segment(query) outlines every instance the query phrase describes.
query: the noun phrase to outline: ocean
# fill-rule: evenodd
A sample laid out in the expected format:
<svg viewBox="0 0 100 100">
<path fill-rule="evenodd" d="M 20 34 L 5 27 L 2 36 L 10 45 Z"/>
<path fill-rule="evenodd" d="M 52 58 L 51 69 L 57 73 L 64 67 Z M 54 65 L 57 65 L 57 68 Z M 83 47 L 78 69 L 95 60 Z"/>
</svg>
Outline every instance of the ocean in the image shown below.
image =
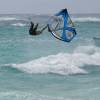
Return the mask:
<svg viewBox="0 0 100 100">
<path fill-rule="evenodd" d="M 71 15 L 71 17 L 74 22 L 77 32 L 77 36 L 69 43 L 64 42 L 59 40 L 55 38 L 46 30 L 41 35 L 35 36 L 30 36 L 28 32 L 31 20 L 35 22 L 39 22 L 41 27 L 46 26 L 44 25 L 48 22 L 49 16 L 45 15 L 22 14 L 1 14 L 0 17 L 0 100 L 99 100 L 100 98 L 100 47 L 95 45 L 93 38 L 93 37 L 98 36 L 100 36 L 100 14 L 75 14 Z"/>
</svg>

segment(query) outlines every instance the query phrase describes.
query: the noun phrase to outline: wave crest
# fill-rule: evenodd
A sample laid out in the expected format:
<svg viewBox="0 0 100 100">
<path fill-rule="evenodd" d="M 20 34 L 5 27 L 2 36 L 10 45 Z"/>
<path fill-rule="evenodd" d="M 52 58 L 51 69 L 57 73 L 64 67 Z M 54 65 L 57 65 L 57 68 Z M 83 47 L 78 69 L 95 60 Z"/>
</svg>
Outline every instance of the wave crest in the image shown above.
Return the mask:
<svg viewBox="0 0 100 100">
<path fill-rule="evenodd" d="M 56 55 L 52 55 L 45 57 L 40 58 L 26 63 L 21 64 L 17 64 L 13 65 L 13 67 L 25 72 L 33 74 L 31 73 L 51 73 L 63 75 L 76 74 L 83 74 L 88 73 L 83 69 L 78 66 L 81 66 L 82 64 L 81 62 L 77 61 L 75 57 L 73 59 L 73 55 L 74 57 L 75 55 L 60 53 Z"/>
<path fill-rule="evenodd" d="M 18 26 L 22 27 L 26 26 L 26 24 L 20 23 L 17 23 L 13 24 L 10 25 L 14 26 Z"/>
<path fill-rule="evenodd" d="M 77 48 L 76 48 L 73 53 L 60 53 L 56 55 L 51 55 L 44 57 L 39 58 L 25 63 L 19 64 L 10 64 L 9 66 L 18 70 L 24 72 L 31 74 L 41 74 L 50 73 L 62 75 L 79 74 L 85 74 L 89 73 L 84 69 L 84 66 L 88 65 L 92 66 L 90 65 L 95 65 L 100 66 L 100 48 L 98 48 L 94 46 L 81 46 Z M 4 65 L 7 66 L 9 65 Z"/>
<path fill-rule="evenodd" d="M 16 20 L 20 20 L 14 17 L 0 17 L 0 21 L 9 21 Z"/>
<path fill-rule="evenodd" d="M 94 17 L 80 17 L 78 18 L 72 18 L 73 21 L 78 22 L 100 22 L 100 18 Z"/>
</svg>

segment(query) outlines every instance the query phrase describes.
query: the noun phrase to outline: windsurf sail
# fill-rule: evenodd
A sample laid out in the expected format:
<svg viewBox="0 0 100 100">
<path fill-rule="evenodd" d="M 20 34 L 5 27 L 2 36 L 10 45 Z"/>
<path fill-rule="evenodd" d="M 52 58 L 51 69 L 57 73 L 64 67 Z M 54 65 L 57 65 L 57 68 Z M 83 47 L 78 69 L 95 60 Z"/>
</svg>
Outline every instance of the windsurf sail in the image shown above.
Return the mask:
<svg viewBox="0 0 100 100">
<path fill-rule="evenodd" d="M 54 16 L 53 20 L 49 25 L 49 30 L 54 37 L 65 42 L 70 42 L 77 34 L 73 23 L 68 13 L 67 9 L 64 9 L 59 12 L 60 13 L 55 14 L 55 18 Z"/>
</svg>

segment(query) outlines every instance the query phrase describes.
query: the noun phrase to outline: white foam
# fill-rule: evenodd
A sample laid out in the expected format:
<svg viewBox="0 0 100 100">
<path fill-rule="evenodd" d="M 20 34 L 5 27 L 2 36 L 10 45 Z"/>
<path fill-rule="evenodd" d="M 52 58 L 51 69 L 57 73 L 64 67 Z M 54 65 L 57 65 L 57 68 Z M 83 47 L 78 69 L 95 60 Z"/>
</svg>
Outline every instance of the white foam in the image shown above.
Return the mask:
<svg viewBox="0 0 100 100">
<path fill-rule="evenodd" d="M 0 21 L 7 21 L 18 20 L 17 18 L 13 17 L 0 17 Z"/>
<path fill-rule="evenodd" d="M 51 73 L 63 75 L 76 74 L 86 74 L 88 73 L 84 68 L 83 66 L 88 65 L 100 65 L 100 48 L 98 48 L 94 46 L 79 46 L 79 47 L 75 49 L 73 53 L 60 53 L 56 55 L 50 55 L 46 57 L 42 57 L 38 59 L 21 64 L 12 64 L 12 67 L 16 68 L 21 71 L 25 71 L 24 72 L 32 74 L 33 73 L 43 73 L 41 74 L 47 73 Z"/>
<path fill-rule="evenodd" d="M 10 25 L 14 26 L 20 26 L 21 27 L 26 26 L 26 24 L 20 23 L 17 23 L 13 24 Z"/>
<path fill-rule="evenodd" d="M 0 94 L 0 98 L 2 98 L 2 100 L 8 100 L 9 97 L 10 99 L 11 100 L 66 100 L 66 99 L 66 98 L 58 96 L 57 97 L 55 96 L 51 96 L 40 94 L 35 91 L 35 94 L 34 92 L 26 91 L 19 91 L 15 90 L 17 91 L 12 90 L 14 91 L 11 91 L 7 92 L 9 91 L 5 92 L 7 91 L 3 92 L 1 90 Z M 67 100 L 71 100 L 69 99 L 67 99 Z"/>
<path fill-rule="evenodd" d="M 86 71 L 78 67 L 82 64 L 74 57 L 73 59 L 73 56 L 75 56 L 71 54 L 67 54 L 59 53 L 61 54 L 46 56 L 48 57 L 43 57 L 29 62 L 22 64 L 13 65 L 13 67 L 17 68 L 22 71 L 29 73 L 52 73 L 64 75 L 72 74 L 87 73 Z"/>
<path fill-rule="evenodd" d="M 72 18 L 73 21 L 78 22 L 100 22 L 100 18 L 92 17 L 78 17 L 76 18 Z"/>
</svg>

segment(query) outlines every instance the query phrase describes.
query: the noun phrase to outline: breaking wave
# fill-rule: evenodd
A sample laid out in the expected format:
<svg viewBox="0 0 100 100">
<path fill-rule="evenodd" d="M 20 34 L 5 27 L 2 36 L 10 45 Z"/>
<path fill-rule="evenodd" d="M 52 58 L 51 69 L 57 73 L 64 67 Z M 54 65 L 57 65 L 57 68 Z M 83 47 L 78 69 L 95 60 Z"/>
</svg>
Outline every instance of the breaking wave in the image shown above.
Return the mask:
<svg viewBox="0 0 100 100">
<path fill-rule="evenodd" d="M 80 18 L 76 17 L 78 18 L 72 18 L 73 21 L 78 22 L 100 22 L 100 18 L 94 17 L 78 17 Z"/>
<path fill-rule="evenodd" d="M 72 20 L 75 22 L 100 22 L 100 18 L 98 17 L 72 17 Z M 15 20 L 16 21 L 21 20 L 25 21 L 29 21 L 29 19 L 24 18 L 10 17 L 0 17 L 0 21 L 14 21 Z M 45 19 L 40 19 L 43 20 Z M 33 18 L 34 18 L 34 17 L 33 16 Z M 41 18 L 42 18 L 42 17 L 41 16 Z M 38 18 L 37 19 L 38 21 Z M 46 19 L 45 20 L 46 22 Z"/>
<path fill-rule="evenodd" d="M 13 24 L 10 25 L 14 26 L 18 26 L 22 27 L 26 26 L 26 24 L 20 23 L 17 23 Z"/>
<path fill-rule="evenodd" d="M 89 72 L 83 68 L 85 67 L 83 66 L 90 65 L 98 65 L 99 67 L 100 63 L 100 48 L 98 48 L 94 46 L 79 46 L 79 47 L 75 49 L 73 53 L 59 53 L 55 55 L 51 55 L 44 57 L 39 58 L 25 63 L 19 64 L 7 64 L 4 66 L 8 66 L 15 69 L 26 73 L 33 74 L 46 74 L 50 73 L 62 75 L 79 74 L 86 74 Z"/>
<path fill-rule="evenodd" d="M 16 20 L 20 20 L 14 17 L 0 17 L 0 21 L 9 21 Z"/>
</svg>

